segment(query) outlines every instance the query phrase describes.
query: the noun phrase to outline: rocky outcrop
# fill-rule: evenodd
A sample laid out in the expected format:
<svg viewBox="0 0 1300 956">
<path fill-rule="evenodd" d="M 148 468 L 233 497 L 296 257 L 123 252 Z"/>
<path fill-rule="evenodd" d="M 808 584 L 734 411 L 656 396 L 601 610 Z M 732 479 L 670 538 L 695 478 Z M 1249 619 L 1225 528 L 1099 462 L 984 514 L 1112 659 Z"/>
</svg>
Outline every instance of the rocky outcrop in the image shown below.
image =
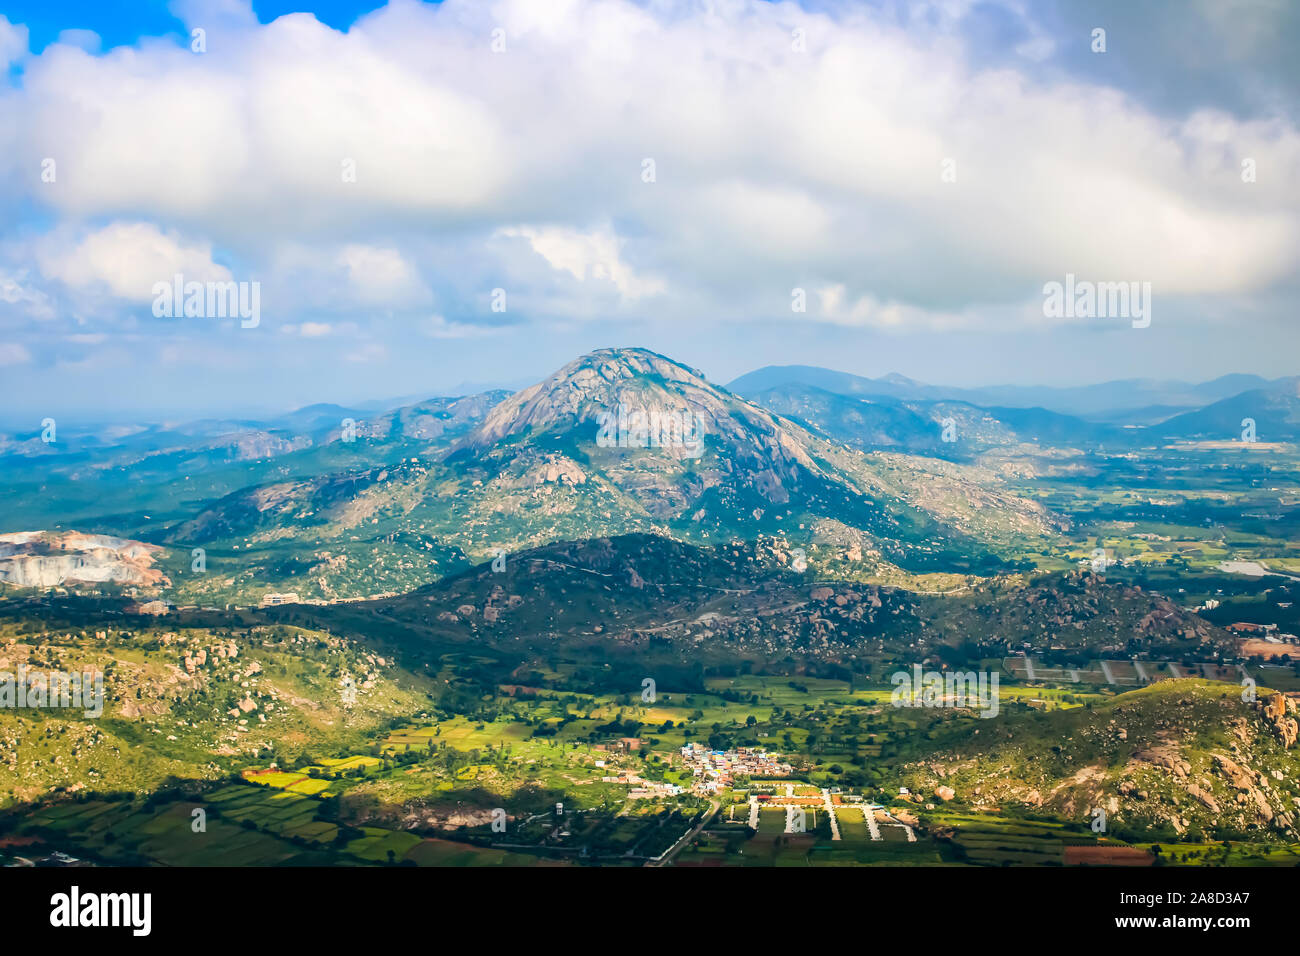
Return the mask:
<svg viewBox="0 0 1300 956">
<path fill-rule="evenodd" d="M 576 429 L 580 438 L 587 431 L 591 448 L 654 450 L 664 469 L 671 471 L 680 460 L 700 458 L 705 447 L 719 455 L 713 480 L 705 470 L 696 492 L 724 478 L 732 485 L 739 480 L 773 503 L 789 502 L 791 491 L 805 475 L 828 476 L 807 450 L 808 437 L 801 428 L 710 384 L 700 373 L 646 349 L 602 349 L 573 361 L 544 381 L 503 400 L 455 449 L 483 453 L 511 439 Z M 636 483 L 620 482 L 617 467 L 610 473 L 616 484 L 635 495 L 647 478 L 643 470 L 627 477 Z M 566 478 L 576 483 L 576 474 Z"/>
<path fill-rule="evenodd" d="M 1199 801 L 1216 815 L 1220 813 L 1220 807 L 1218 803 L 1209 792 L 1194 784 L 1187 785 L 1187 793 Z"/>
<path fill-rule="evenodd" d="M 1139 750 L 1133 754 L 1133 760 L 1170 770 L 1177 778 L 1185 779 L 1190 772 L 1191 768 L 1190 764 L 1180 756 L 1176 747 L 1165 744 Z"/>
<path fill-rule="evenodd" d="M 1300 733 L 1300 723 L 1292 715 L 1296 709 L 1295 702 L 1281 693 L 1275 693 L 1264 702 L 1262 708 L 1262 715 L 1265 721 L 1281 739 L 1285 748 L 1290 749 L 1294 746 Z"/>
<path fill-rule="evenodd" d="M 1264 793 L 1256 783 L 1266 785 L 1263 776 L 1239 765 L 1236 761 L 1222 754 L 1215 754 L 1213 758 L 1218 769 L 1230 784 L 1238 791 L 1235 802 L 1243 809 L 1253 809 L 1267 824 L 1274 820 L 1275 814 Z"/>
</svg>

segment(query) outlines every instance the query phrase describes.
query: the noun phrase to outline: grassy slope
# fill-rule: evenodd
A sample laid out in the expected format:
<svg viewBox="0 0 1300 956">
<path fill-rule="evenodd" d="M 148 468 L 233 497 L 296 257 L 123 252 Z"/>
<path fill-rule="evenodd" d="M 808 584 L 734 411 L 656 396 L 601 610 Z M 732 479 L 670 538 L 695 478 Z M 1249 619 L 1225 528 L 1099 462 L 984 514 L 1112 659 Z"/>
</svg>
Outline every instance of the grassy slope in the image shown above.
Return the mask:
<svg viewBox="0 0 1300 956">
<path fill-rule="evenodd" d="M 940 784 L 956 790 L 956 804 L 978 809 L 1021 807 L 1080 822 L 1090 820 L 1095 807 L 1106 810 L 1112 833 L 1139 826 L 1207 837 L 1264 830 L 1278 836 L 1290 831 L 1300 788 L 1300 751 L 1287 750 L 1254 704 L 1244 703 L 1238 686 L 1201 680 L 1176 680 L 1156 683 L 1086 708 L 1008 714 L 979 723 L 964 722 L 925 759 L 911 764 L 905 777 L 914 791 L 928 795 Z"/>
</svg>

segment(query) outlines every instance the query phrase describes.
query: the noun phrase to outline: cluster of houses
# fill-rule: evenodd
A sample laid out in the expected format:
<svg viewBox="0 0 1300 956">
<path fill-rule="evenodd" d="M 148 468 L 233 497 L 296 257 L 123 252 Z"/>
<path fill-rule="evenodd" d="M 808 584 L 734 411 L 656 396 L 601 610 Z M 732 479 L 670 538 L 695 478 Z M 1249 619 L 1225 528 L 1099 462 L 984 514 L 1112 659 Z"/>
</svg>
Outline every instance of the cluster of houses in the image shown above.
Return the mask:
<svg viewBox="0 0 1300 956">
<path fill-rule="evenodd" d="M 681 748 L 681 755 L 685 763 L 692 771 L 695 777 L 694 789 L 698 792 L 715 792 L 721 788 L 731 786 L 737 776 L 777 778 L 787 776 L 792 772 L 791 766 L 761 748 L 741 748 L 726 751 L 710 750 L 697 743 L 691 743 Z"/>
<path fill-rule="evenodd" d="M 1298 643 L 1300 639 L 1296 635 L 1280 631 L 1277 624 L 1268 623 L 1237 622 L 1227 625 L 1226 629 L 1231 632 L 1248 635 L 1260 638 L 1271 643 Z"/>
</svg>

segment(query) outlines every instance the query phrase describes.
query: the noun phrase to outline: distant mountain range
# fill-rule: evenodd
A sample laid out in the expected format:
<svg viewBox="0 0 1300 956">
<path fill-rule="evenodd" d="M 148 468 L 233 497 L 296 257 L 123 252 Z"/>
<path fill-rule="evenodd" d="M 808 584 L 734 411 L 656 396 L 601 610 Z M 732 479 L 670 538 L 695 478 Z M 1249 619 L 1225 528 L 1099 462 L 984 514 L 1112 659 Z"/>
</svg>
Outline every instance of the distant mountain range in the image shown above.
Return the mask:
<svg viewBox="0 0 1300 956">
<path fill-rule="evenodd" d="M 62 431 L 54 444 L 31 432 L 0 443 L 9 481 L 0 490 L 0 510 L 22 517 L 0 531 L 81 530 L 164 545 L 180 556 L 202 546 L 232 573 L 193 578 L 173 556 L 160 559 L 165 572 L 198 603 L 253 596 L 282 587 L 321 600 L 406 591 L 500 554 L 557 543 L 646 533 L 707 547 L 764 537 L 784 541 L 789 553 L 822 549 L 850 563 L 841 573 L 897 582 L 928 574 L 987 574 L 1056 539 L 1069 522 L 1016 489 L 1012 478 L 1102 449 L 1123 451 L 1184 440 L 1240 441 L 1248 418 L 1260 442 L 1294 442 L 1300 437 L 1298 380 L 1230 376 L 1202 384 L 1127 382 L 1082 389 L 945 389 L 894 376 L 876 380 L 800 366 L 761 369 L 721 389 L 690 367 L 643 348 L 590 352 L 519 392 L 428 399 L 383 412 L 315 404 L 271 422 L 213 420 L 108 431 Z M 1130 404 L 1112 422 L 1022 402 L 1046 396 L 1059 406 L 1092 407 L 1122 394 Z M 1158 422 L 1134 422 L 1155 407 L 1173 411 Z M 1218 395 L 1190 409 L 1177 403 Z"/>
<path fill-rule="evenodd" d="M 970 388 L 930 385 L 895 374 L 875 379 L 812 366 L 768 366 L 741 376 L 728 384 L 727 389 L 747 397 L 779 386 L 802 385 L 839 395 L 907 401 L 958 401 L 980 406 L 1024 408 L 1037 407 L 1069 415 L 1094 418 L 1146 409 L 1166 408 L 1173 410 L 1200 407 L 1244 392 L 1265 388 L 1286 380 L 1268 380 L 1251 374 L 1231 374 L 1200 384 L 1166 380 L 1132 379 L 1076 387 L 1030 386 L 995 386 Z"/>
<path fill-rule="evenodd" d="M 1021 443 L 1080 446 L 1127 446 L 1179 440 L 1241 440 L 1248 419 L 1254 423 L 1256 441 L 1265 442 L 1300 442 L 1300 377 L 1266 380 L 1254 375 L 1228 375 L 1202 384 L 1149 380 L 1128 380 L 1074 388 L 1012 386 L 966 389 L 927 385 L 894 374 L 877 380 L 810 366 L 770 366 L 737 378 L 727 388 L 857 448 L 895 450 L 959 458 Z M 946 447 L 939 437 L 943 421 L 951 420 L 961 440 Z"/>
<path fill-rule="evenodd" d="M 1300 437 L 1300 378 L 1279 379 L 1263 388 L 1253 389 L 1220 400 L 1201 408 L 1179 414 L 1162 423 L 1156 429 L 1160 434 L 1171 437 L 1213 439 L 1238 438 L 1244 430 L 1243 422 L 1248 420 L 1254 423 L 1256 440 L 1263 442 L 1283 441 L 1291 442 Z"/>
<path fill-rule="evenodd" d="M 502 391 L 456 398 L 431 398 L 391 410 L 373 411 L 331 404 L 313 404 L 272 420 L 204 419 L 190 422 L 138 425 L 83 426 L 65 421 L 56 424 L 52 442 L 45 440 L 40 429 L 11 436 L 0 435 L 0 456 L 41 462 L 65 475 L 137 467 L 141 474 L 166 474 L 168 470 L 196 473 L 234 463 L 273 459 L 362 437 L 418 441 L 457 436 L 509 393 Z"/>
<path fill-rule="evenodd" d="M 755 392 L 750 397 L 759 404 L 859 450 L 895 451 L 963 461 L 998 448 L 1025 445 L 1096 445 L 1133 443 L 1137 436 L 1117 426 L 1093 422 L 1041 408 L 983 407 L 955 400 L 923 401 L 845 396 L 810 386 L 792 383 Z"/>
<path fill-rule="evenodd" d="M 1026 442 L 1081 444 L 1127 443 L 1185 437 L 1230 439 L 1242 431 L 1242 418 L 1254 418 L 1260 441 L 1300 439 L 1300 397 L 1296 378 L 1266 380 L 1256 375 L 1232 374 L 1204 383 L 1134 379 L 1080 387 L 994 386 L 967 389 L 926 384 L 895 374 L 873 379 L 815 366 L 767 366 L 734 379 L 725 390 L 854 447 L 954 457 L 977 450 Z M 60 419 L 57 446 L 43 442 L 41 427 L 0 436 L 0 459 L 42 461 L 66 474 L 79 467 L 97 471 L 132 465 L 162 473 L 171 468 L 201 471 L 235 462 L 268 460 L 328 446 L 343 439 L 343 422 L 352 421 L 362 436 L 426 440 L 442 446 L 462 437 L 473 423 L 512 394 L 502 389 L 465 393 L 458 388 L 456 397 L 415 398 L 350 405 L 314 404 L 283 415 L 261 418 L 210 418 L 185 422 L 91 425 Z M 945 446 L 940 434 L 943 420 L 952 419 L 967 445 L 963 450 Z M 629 353 L 643 350 L 602 350 Z"/>
<path fill-rule="evenodd" d="M 393 562 L 403 570 L 387 591 L 417 585 L 466 559 L 478 561 L 551 542 L 646 532 L 705 544 L 775 535 L 804 550 L 834 542 L 866 567 L 899 567 L 910 573 L 999 567 L 998 543 L 1052 534 L 1053 519 L 1039 504 L 1010 494 L 993 475 L 906 456 L 876 462 L 814 431 L 710 384 L 695 370 L 643 349 L 608 349 L 580 357 L 541 382 L 494 405 L 482 401 L 468 408 L 457 439 L 426 447 L 418 457 L 385 456 L 383 465 L 256 483 L 205 504 L 197 514 L 166 529 L 164 543 L 294 552 L 295 561 L 281 564 L 314 584 L 327 580 L 321 596 L 332 597 Z M 394 427 L 380 421 L 364 432 L 356 450 L 385 446 Z M 383 550 L 365 546 L 377 537 L 386 541 Z"/>
</svg>

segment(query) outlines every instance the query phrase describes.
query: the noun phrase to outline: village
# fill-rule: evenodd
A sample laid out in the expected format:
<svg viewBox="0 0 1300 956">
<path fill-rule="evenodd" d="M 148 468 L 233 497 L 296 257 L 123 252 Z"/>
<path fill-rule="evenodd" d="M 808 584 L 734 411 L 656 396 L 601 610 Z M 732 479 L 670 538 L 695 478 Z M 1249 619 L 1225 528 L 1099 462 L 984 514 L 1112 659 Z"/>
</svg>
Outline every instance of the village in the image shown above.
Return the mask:
<svg viewBox="0 0 1300 956">
<path fill-rule="evenodd" d="M 865 822 L 871 841 L 883 840 L 881 827 L 897 827 L 908 842 L 916 842 L 915 832 L 909 824 L 888 812 L 884 807 L 867 801 L 859 794 L 842 793 L 839 788 L 823 788 L 786 779 L 794 772 L 792 766 L 762 748 L 740 748 L 724 751 L 707 749 L 696 742 L 681 747 L 681 756 L 696 778 L 692 790 L 699 795 L 715 795 L 725 788 L 746 799 L 728 806 L 724 818 L 729 822 L 745 822 L 754 832 L 760 829 L 760 810 L 784 811 L 784 833 L 806 833 L 815 826 L 815 814 L 820 810 L 828 821 L 831 841 L 841 841 L 840 813 Z"/>
<path fill-rule="evenodd" d="M 791 765 L 781 762 L 761 748 L 749 748 L 743 747 L 728 751 L 710 750 L 697 743 L 691 743 L 681 748 L 681 755 L 686 765 L 695 774 L 694 792 L 701 794 L 715 793 L 721 788 L 732 786 L 736 777 L 762 777 L 775 778 L 787 776 L 792 772 Z"/>
</svg>

